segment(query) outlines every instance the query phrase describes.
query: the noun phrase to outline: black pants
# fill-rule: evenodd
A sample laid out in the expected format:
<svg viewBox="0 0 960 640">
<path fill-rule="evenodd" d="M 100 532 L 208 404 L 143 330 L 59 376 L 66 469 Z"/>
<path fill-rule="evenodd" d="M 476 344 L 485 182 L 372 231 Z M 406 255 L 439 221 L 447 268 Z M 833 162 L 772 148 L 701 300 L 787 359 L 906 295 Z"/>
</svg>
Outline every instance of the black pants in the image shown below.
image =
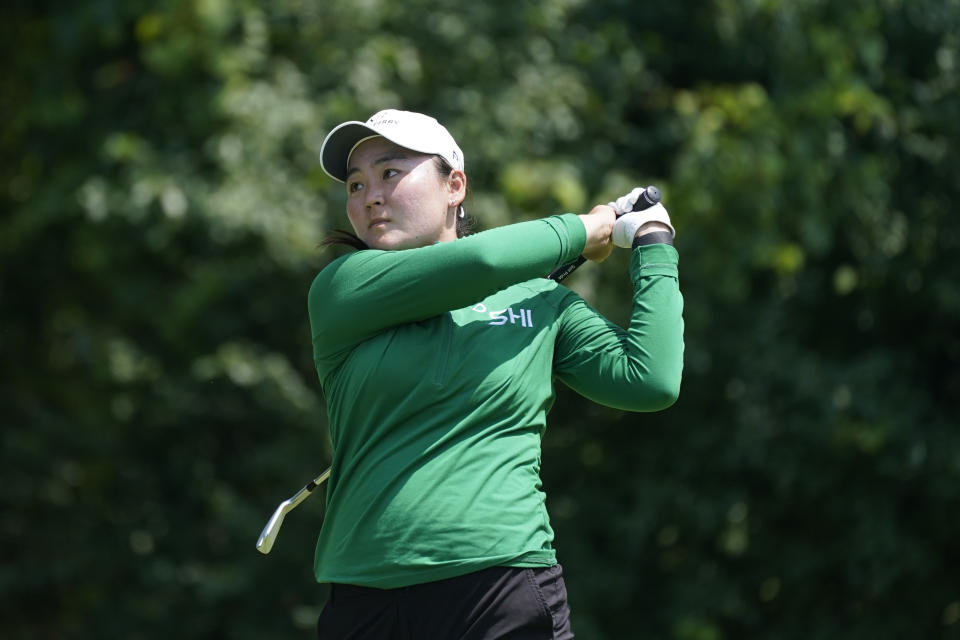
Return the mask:
<svg viewBox="0 0 960 640">
<path fill-rule="evenodd" d="M 384 590 L 333 583 L 328 601 L 318 620 L 318 635 L 321 640 L 572 640 L 566 591 L 561 568 L 558 564 L 550 568 L 534 569 L 495 567 L 454 578 L 401 588 Z"/>
</svg>

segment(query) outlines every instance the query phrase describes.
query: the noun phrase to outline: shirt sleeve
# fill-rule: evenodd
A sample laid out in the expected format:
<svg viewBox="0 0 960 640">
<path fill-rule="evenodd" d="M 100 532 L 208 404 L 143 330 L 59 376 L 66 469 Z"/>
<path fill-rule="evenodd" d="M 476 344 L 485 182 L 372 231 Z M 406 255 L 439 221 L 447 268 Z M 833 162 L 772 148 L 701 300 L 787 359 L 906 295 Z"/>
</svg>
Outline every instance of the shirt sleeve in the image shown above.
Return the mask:
<svg viewBox="0 0 960 640">
<path fill-rule="evenodd" d="M 672 405 L 679 395 L 683 360 L 683 302 L 678 280 L 678 254 L 672 246 L 661 243 L 634 248 L 630 268 L 634 290 L 630 326 L 625 330 L 607 320 L 572 291 L 564 300 L 556 344 L 554 370 L 560 380 L 585 397 L 600 404 L 628 411 L 657 411 Z"/>
<path fill-rule="evenodd" d="M 414 249 L 395 251 L 363 250 L 338 259 L 321 271 L 312 283 L 308 296 L 308 306 L 315 360 L 320 371 L 327 369 L 344 353 L 360 342 L 389 327 L 421 320 L 469 305 L 515 283 L 544 276 L 556 267 L 575 260 L 586 244 L 586 230 L 576 214 L 564 214 L 544 219 L 508 225 L 456 240 Z"/>
</svg>

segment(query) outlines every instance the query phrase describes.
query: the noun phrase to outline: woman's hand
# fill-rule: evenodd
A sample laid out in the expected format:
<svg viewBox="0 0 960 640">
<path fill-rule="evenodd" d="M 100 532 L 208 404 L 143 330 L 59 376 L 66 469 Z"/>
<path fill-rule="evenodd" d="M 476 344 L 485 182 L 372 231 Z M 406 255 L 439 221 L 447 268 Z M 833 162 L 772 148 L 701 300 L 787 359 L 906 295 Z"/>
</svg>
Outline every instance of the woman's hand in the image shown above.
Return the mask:
<svg viewBox="0 0 960 640">
<path fill-rule="evenodd" d="M 586 228 L 587 240 L 582 255 L 589 260 L 600 263 L 612 253 L 614 246 L 611 237 L 616 218 L 615 209 L 608 205 L 597 205 L 587 214 L 578 215 Z"/>
</svg>

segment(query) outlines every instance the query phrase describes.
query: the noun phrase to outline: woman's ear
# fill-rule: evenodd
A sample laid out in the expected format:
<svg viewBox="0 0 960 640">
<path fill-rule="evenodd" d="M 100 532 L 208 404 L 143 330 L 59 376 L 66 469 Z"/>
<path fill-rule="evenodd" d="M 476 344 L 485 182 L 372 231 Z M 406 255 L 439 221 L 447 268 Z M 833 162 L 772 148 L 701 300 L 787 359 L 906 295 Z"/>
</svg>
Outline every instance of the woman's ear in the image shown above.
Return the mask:
<svg viewBox="0 0 960 640">
<path fill-rule="evenodd" d="M 447 185 L 449 193 L 449 197 L 448 202 L 450 206 L 458 206 L 463 202 L 466 196 L 467 179 L 465 174 L 462 170 L 453 169 L 447 178 Z"/>
</svg>

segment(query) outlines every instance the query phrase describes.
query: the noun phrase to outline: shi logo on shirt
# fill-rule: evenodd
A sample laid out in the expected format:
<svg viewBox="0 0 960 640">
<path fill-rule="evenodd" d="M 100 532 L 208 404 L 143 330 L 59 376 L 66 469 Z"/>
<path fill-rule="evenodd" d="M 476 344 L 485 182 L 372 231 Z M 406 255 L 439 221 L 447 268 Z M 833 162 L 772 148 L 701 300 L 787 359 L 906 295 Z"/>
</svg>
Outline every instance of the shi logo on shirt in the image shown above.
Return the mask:
<svg viewBox="0 0 960 640">
<path fill-rule="evenodd" d="M 496 326 L 503 326 L 509 322 L 512 325 L 519 321 L 521 327 L 533 328 L 532 312 L 528 309 L 519 309 L 519 313 L 514 312 L 511 306 L 502 310 L 488 310 L 484 304 L 479 303 L 472 308 L 472 310 L 481 314 L 486 313 L 490 319 L 487 325 Z"/>
</svg>

